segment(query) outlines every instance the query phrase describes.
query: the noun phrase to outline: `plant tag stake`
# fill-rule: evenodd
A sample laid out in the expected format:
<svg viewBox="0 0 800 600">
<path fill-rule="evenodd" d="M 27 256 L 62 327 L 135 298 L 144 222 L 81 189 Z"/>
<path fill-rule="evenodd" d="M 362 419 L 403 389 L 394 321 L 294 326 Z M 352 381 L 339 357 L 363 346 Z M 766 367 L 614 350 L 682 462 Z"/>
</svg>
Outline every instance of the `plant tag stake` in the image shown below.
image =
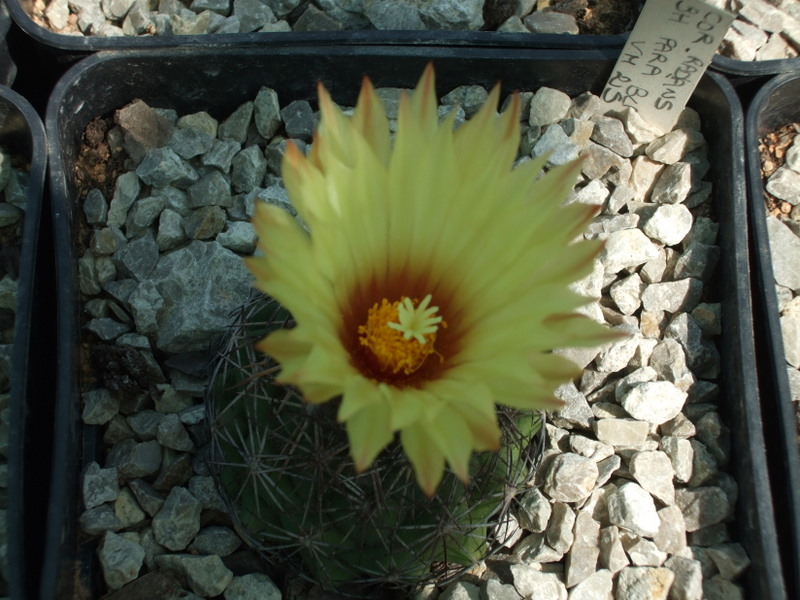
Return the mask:
<svg viewBox="0 0 800 600">
<path fill-rule="evenodd" d="M 645 4 L 602 93 L 602 99 L 615 109 L 635 108 L 644 119 L 665 131 L 672 129 L 735 16 L 699 0 L 650 0 Z"/>
</svg>

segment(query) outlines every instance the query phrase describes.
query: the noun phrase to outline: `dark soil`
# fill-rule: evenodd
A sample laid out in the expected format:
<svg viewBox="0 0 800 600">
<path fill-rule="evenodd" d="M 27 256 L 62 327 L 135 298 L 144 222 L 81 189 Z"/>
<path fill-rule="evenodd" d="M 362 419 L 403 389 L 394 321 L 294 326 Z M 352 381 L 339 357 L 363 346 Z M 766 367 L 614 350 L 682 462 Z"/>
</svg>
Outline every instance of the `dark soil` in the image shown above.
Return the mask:
<svg viewBox="0 0 800 600">
<path fill-rule="evenodd" d="M 548 6 L 540 5 L 538 9 L 568 14 L 576 18 L 581 34 L 612 35 L 624 33 L 631 30 L 643 4 L 642 0 L 551 0 Z M 485 0 L 483 13 L 485 25 L 484 30 L 494 30 L 515 13 L 517 6 L 516 0 Z"/>
<path fill-rule="evenodd" d="M 81 205 L 89 191 L 97 187 L 108 201 L 112 198 L 117 178 L 125 172 L 124 164 L 128 154 L 120 148 L 111 148 L 107 141 L 107 132 L 115 125 L 112 117 L 94 119 L 86 127 L 73 173 L 77 199 Z M 105 364 L 92 354 L 91 343 L 82 343 L 80 347 L 80 360 L 81 382 L 83 386 L 96 381 L 104 381 L 107 385 L 116 380 L 114 373 L 98 368 L 98 364 Z M 92 229 L 87 223 L 82 210 L 78 210 L 78 227 L 76 233 L 77 255 L 81 256 L 89 245 Z"/>
<path fill-rule="evenodd" d="M 73 172 L 76 195 L 81 206 L 90 190 L 98 188 L 109 203 L 113 195 L 117 178 L 126 171 L 124 164 L 128 157 L 126 152 L 121 148 L 112 148 L 107 141 L 107 132 L 115 125 L 112 117 L 102 118 L 98 117 L 90 122 L 85 129 Z M 92 230 L 87 224 L 82 210 L 79 210 L 77 239 L 78 255 L 82 255 L 88 245 Z"/>
<path fill-rule="evenodd" d="M 551 7 L 559 12 L 572 14 L 576 17 L 581 34 L 610 35 L 622 34 L 631 30 L 643 4 L 640 0 L 553 0 Z"/>
<path fill-rule="evenodd" d="M 106 139 L 108 130 L 114 126 L 113 118 L 95 118 L 88 124 L 83 136 L 83 141 L 73 174 L 79 199 L 83 200 L 88 192 L 93 188 L 98 188 L 109 201 L 113 195 L 115 183 L 118 176 L 125 172 L 124 161 L 127 156 L 121 148 L 111 148 Z"/>
<path fill-rule="evenodd" d="M 773 132 L 767 134 L 759 140 L 759 150 L 762 168 L 761 172 L 762 180 L 766 180 L 770 176 L 785 163 L 785 152 L 790 147 L 800 130 L 800 123 L 793 123 L 784 126 Z M 784 216 L 789 214 L 793 208 L 791 204 L 774 197 L 764 190 L 766 210 L 770 216 Z"/>
<path fill-rule="evenodd" d="M 538 9 L 572 15 L 576 20 L 581 34 L 608 35 L 622 34 L 631 30 L 643 4 L 642 0 L 550 0 L 549 5 L 541 2 Z M 483 13 L 485 25 L 484 30 L 494 30 L 515 13 L 517 6 L 516 0 L 485 0 Z"/>
</svg>

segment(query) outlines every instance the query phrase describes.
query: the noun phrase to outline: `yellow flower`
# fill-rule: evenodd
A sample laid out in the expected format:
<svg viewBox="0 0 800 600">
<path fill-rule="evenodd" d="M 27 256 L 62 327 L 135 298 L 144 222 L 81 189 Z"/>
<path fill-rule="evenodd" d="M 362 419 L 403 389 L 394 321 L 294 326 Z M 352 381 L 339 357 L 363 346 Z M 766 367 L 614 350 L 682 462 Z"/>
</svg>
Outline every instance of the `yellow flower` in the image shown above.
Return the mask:
<svg viewBox="0 0 800 600">
<path fill-rule="evenodd" d="M 602 344 L 610 338 L 606 328 L 572 312 L 588 300 L 568 290 L 567 285 L 589 273 L 601 242 L 574 241 L 595 213 L 595 208 L 581 204 L 561 205 L 581 168 L 576 162 L 540 176 L 545 159 L 538 159 L 513 167 L 520 139 L 519 102 L 514 94 L 510 108 L 498 116 L 499 87 L 495 87 L 477 115 L 454 131 L 454 113 L 439 122 L 433 68 L 429 64 L 412 95 L 401 99 L 396 134 L 392 143 L 385 111 L 366 77 L 352 118 L 344 115 L 320 84 L 321 121 L 308 157 L 289 144 L 283 162 L 283 178 L 292 203 L 309 228 L 310 235 L 287 212 L 265 203 L 259 204 L 254 219 L 263 256 L 247 259 L 257 287 L 282 303 L 295 316 L 296 328 L 271 332 L 257 347 L 281 363 L 280 382 L 298 387 L 309 403 L 323 403 L 341 396 L 337 419 L 345 424 L 356 469 L 365 470 L 397 433 L 424 492 L 433 495 L 447 463 L 462 480 L 468 481 L 471 452 L 498 449 L 500 440 L 495 403 L 528 410 L 559 406 L 553 389 L 580 373 L 572 363 L 550 352 L 558 347 Z"/>
</svg>

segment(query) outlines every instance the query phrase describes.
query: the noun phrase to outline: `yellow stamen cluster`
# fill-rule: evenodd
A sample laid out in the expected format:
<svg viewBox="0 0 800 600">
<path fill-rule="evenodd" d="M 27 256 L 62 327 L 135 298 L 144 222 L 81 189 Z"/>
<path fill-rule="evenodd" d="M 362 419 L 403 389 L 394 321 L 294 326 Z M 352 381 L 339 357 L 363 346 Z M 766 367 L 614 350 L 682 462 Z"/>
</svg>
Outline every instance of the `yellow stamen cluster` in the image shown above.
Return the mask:
<svg viewBox="0 0 800 600">
<path fill-rule="evenodd" d="M 441 316 L 434 316 L 439 307 L 429 307 L 431 296 L 429 293 L 421 303 L 406 297 L 391 303 L 385 297 L 380 304 L 376 302 L 368 312 L 366 323 L 358 328 L 360 343 L 371 351 L 383 371 L 395 375 L 401 373 L 409 375 L 417 371 L 431 354 L 435 353 L 434 344 L 438 327 L 446 325 Z"/>
</svg>

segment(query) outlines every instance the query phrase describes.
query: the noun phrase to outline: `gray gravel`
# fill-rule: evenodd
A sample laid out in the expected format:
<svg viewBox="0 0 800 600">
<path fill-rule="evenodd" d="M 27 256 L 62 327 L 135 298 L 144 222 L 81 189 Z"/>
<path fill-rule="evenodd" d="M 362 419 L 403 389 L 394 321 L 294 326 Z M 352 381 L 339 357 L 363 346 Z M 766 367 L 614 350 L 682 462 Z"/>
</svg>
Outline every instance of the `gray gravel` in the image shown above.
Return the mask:
<svg viewBox="0 0 800 600">
<path fill-rule="evenodd" d="M 318 0 L 311 2 L 298 0 L 101 0 L 47 0 L 41 8 L 35 8 L 33 17 L 36 22 L 59 33 L 83 36 L 193 35 L 223 33 L 332 31 L 341 30 L 480 30 L 485 28 L 485 11 L 489 10 L 491 22 L 499 23 L 494 29 L 501 32 L 578 34 L 579 30 L 573 2 L 554 3 L 525 0 L 512 1 L 452 0 Z M 744 61 L 781 59 L 796 57 L 800 48 L 800 1 L 792 0 L 708 0 L 711 5 L 739 14 L 718 50 L 721 55 Z"/>
<path fill-rule="evenodd" d="M 8 478 L 9 411 L 11 382 L 11 360 L 13 352 L 15 315 L 17 311 L 17 300 L 18 284 L 17 273 L 4 273 L 0 281 L 0 310 L 3 314 L 3 326 L 0 326 L 0 596 L 7 594 L 8 572 L 7 574 L 6 501 Z M 27 190 L 28 174 L 23 170 L 11 166 L 12 157 L 0 150 L 0 227 L 7 227 L 14 232 L 17 239 L 21 239 L 27 200 Z M 9 256 L 13 256 L 13 250 L 20 251 L 19 246 L 15 249 L 9 248 Z"/>
<path fill-rule="evenodd" d="M 721 53 L 732 58 L 744 61 L 785 59 L 797 57 L 800 49 L 800 3 L 795 0 L 779 0 L 775 1 L 757 0 L 713 0 L 712 3 L 738 13 L 738 17 L 727 33 L 720 49 Z"/>
</svg>

